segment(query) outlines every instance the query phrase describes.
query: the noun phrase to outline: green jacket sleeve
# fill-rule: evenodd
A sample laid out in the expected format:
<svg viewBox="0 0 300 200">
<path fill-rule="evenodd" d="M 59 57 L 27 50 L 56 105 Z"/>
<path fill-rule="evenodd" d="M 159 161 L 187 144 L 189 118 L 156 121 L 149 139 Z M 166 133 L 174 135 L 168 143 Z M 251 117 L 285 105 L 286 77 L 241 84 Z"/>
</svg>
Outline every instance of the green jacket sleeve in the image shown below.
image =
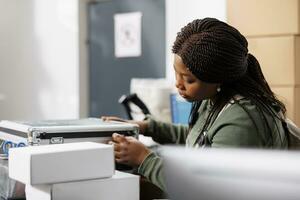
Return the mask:
<svg viewBox="0 0 300 200">
<path fill-rule="evenodd" d="M 139 174 L 144 176 L 145 177 L 151 182 L 162 189 L 164 192 L 165 190 L 165 184 L 163 179 L 162 170 L 162 159 L 154 153 L 153 152 L 148 155 L 140 166 L 139 165 L 138 172 Z"/>
<path fill-rule="evenodd" d="M 146 136 L 151 136 L 153 140 L 161 144 L 185 144 L 186 139 L 188 132 L 188 126 L 186 125 L 177 125 L 169 123 L 161 122 L 157 121 L 151 117 L 149 117 L 148 120 L 149 122 L 148 127 L 144 134 Z"/>
</svg>

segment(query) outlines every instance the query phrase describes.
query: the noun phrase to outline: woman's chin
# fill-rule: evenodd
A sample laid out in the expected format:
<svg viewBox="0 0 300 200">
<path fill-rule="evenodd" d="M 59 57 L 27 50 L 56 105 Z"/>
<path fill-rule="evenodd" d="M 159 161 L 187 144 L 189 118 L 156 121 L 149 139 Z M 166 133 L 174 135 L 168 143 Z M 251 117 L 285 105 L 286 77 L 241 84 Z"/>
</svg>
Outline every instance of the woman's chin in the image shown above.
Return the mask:
<svg viewBox="0 0 300 200">
<path fill-rule="evenodd" d="M 190 97 L 182 95 L 182 98 L 187 101 L 189 102 L 193 102 L 193 98 L 192 100 Z"/>
</svg>

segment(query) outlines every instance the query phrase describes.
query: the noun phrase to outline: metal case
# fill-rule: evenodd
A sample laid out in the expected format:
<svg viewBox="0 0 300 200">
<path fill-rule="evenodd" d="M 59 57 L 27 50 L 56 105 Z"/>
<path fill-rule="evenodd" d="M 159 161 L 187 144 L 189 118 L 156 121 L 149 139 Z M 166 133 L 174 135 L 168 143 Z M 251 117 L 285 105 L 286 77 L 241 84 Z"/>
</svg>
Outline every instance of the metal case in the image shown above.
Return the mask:
<svg viewBox="0 0 300 200">
<path fill-rule="evenodd" d="M 23 143 L 26 145 L 35 145 L 54 144 L 76 142 L 89 141 L 103 143 L 107 142 L 111 137 L 114 132 L 116 132 L 123 135 L 136 137 L 137 139 L 139 130 L 138 126 L 134 124 L 113 121 L 108 122 L 97 118 L 84 118 L 86 119 L 63 120 L 50 120 L 26 122 L 24 121 L 9 121 L 5 120 L 0 122 L 0 139 L 7 141 L 10 141 L 16 144 Z"/>
</svg>

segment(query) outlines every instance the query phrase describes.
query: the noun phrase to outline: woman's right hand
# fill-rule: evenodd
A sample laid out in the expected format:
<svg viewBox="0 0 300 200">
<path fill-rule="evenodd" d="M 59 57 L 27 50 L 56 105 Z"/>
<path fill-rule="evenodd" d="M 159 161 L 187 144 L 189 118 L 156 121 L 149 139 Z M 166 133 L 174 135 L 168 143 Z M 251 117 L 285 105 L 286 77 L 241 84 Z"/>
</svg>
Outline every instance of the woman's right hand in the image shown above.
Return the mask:
<svg viewBox="0 0 300 200">
<path fill-rule="evenodd" d="M 118 164 L 119 163 L 125 164 L 136 167 L 140 166 L 145 159 L 151 152 L 145 145 L 135 138 L 130 136 L 126 136 L 115 133 L 112 136 L 112 141 L 109 142 L 110 145 L 111 143 L 114 147 L 115 158 Z"/>
<path fill-rule="evenodd" d="M 146 121 L 142 121 L 130 120 L 124 119 L 114 116 L 103 116 L 100 118 L 104 121 L 116 121 L 129 123 L 136 124 L 140 127 L 139 128 L 140 134 L 144 134 L 146 130 L 148 127 L 148 121 L 144 120 Z"/>
</svg>

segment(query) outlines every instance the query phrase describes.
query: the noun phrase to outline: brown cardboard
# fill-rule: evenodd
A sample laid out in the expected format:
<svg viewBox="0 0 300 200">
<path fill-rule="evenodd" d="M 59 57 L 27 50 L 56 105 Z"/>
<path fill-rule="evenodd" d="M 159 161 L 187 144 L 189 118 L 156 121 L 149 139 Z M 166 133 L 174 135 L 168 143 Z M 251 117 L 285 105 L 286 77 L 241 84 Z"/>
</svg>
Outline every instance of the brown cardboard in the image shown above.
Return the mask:
<svg viewBox="0 0 300 200">
<path fill-rule="evenodd" d="M 262 37 L 248 38 L 248 46 L 249 52 L 253 54 L 258 60 L 260 64 L 265 77 L 268 83 L 272 86 L 289 86 L 300 85 L 300 36 L 278 36 L 276 37 Z"/>
<path fill-rule="evenodd" d="M 246 36 L 280 35 L 285 34 L 300 34 L 300 21 L 299 0 L 227 0 L 227 19 L 228 23 L 234 26 Z"/>
<path fill-rule="evenodd" d="M 286 105 L 287 111 L 287 117 L 294 121 L 297 126 L 300 126 L 300 104 L 299 106 L 300 100 L 300 87 L 272 87 L 272 91 L 275 93 L 279 100 L 280 100 Z"/>
</svg>

